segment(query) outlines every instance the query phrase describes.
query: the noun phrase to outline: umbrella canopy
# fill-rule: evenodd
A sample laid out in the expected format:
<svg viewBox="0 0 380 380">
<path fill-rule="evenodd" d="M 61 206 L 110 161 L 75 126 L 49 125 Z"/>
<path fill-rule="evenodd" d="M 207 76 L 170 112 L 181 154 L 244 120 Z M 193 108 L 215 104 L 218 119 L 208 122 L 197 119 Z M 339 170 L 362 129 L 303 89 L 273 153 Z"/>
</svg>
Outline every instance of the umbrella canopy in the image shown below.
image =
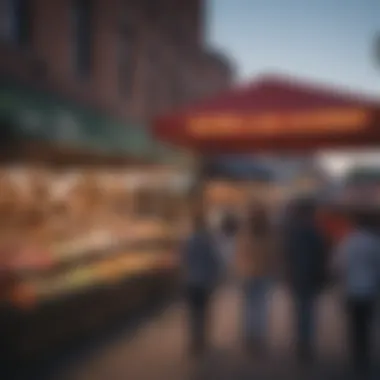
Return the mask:
<svg viewBox="0 0 380 380">
<path fill-rule="evenodd" d="M 378 145 L 380 141 L 380 99 L 375 99 L 293 79 L 279 76 L 266 76 L 247 85 L 233 89 L 212 99 L 170 115 L 160 117 L 153 123 L 153 133 L 160 139 L 204 153 L 212 154 L 223 153 L 241 153 L 262 151 L 305 150 L 366 145 Z"/>
</svg>

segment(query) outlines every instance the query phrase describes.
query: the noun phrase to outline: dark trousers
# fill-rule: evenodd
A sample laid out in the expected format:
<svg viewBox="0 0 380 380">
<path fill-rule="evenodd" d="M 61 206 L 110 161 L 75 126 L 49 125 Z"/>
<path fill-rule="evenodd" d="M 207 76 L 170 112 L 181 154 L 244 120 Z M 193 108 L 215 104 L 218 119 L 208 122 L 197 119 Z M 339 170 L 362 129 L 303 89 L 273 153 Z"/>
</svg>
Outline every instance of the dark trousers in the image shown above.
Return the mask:
<svg viewBox="0 0 380 380">
<path fill-rule="evenodd" d="M 375 301 L 370 299 L 356 299 L 352 298 L 347 300 L 347 308 L 348 326 L 349 342 L 351 354 L 351 358 L 356 370 L 362 372 L 366 372 L 369 370 L 371 359 L 371 339 L 375 306 Z"/>
<path fill-rule="evenodd" d="M 198 353 L 204 350 L 206 342 L 207 325 L 208 317 L 208 313 L 210 297 L 210 291 L 204 288 L 200 287 L 188 287 L 186 297 L 187 298 L 189 323 L 190 343 L 190 349 L 192 353 Z"/>
<path fill-rule="evenodd" d="M 262 277 L 264 278 L 252 278 L 245 281 L 243 289 L 244 291 L 244 301 L 243 320 L 244 336 L 248 343 L 260 342 L 263 343 L 266 338 L 268 321 L 268 294 L 270 283 L 268 278 Z"/>
<path fill-rule="evenodd" d="M 315 336 L 315 313 L 316 295 L 312 294 L 295 294 L 294 300 L 295 306 L 296 328 L 296 343 L 297 353 L 300 359 L 310 359 L 313 353 L 313 349 Z"/>
</svg>

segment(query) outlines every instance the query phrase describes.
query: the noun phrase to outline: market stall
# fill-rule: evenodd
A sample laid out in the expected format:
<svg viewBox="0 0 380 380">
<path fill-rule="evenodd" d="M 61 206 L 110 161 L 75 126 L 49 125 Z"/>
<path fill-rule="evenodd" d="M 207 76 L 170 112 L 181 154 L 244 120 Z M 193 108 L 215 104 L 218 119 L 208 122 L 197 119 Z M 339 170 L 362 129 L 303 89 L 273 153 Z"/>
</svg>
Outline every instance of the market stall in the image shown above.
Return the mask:
<svg viewBox="0 0 380 380">
<path fill-rule="evenodd" d="M 263 152 L 286 155 L 290 153 L 304 153 L 333 148 L 364 147 L 380 145 L 380 99 L 369 98 L 363 95 L 342 91 L 329 87 L 292 78 L 277 76 L 266 76 L 247 84 L 237 87 L 209 100 L 169 115 L 164 115 L 156 120 L 152 129 L 158 138 L 197 152 L 199 156 L 199 181 L 202 182 L 206 179 L 203 168 L 204 157 L 215 154 L 255 154 Z"/>
<path fill-rule="evenodd" d="M 58 166 L 54 160 L 25 160 L 20 158 L 16 160 L 5 160 L 0 167 L 0 251 L 1 267 L 0 322 L 1 344 L 9 352 L 16 352 L 24 357 L 33 357 L 98 329 L 168 296 L 174 291 L 177 274 L 177 254 L 178 244 L 187 229 L 187 189 L 190 179 L 183 176 L 180 169 L 174 166 L 140 163 L 117 164 L 98 159 L 98 163 L 81 161 L 65 161 L 61 156 Z M 148 191 L 152 203 L 139 198 Z"/>
<path fill-rule="evenodd" d="M 203 153 L 255 153 L 259 151 L 274 152 L 300 151 L 353 146 L 376 146 L 380 139 L 379 123 L 380 119 L 380 100 L 367 98 L 363 96 L 289 78 L 275 77 L 264 77 L 197 105 L 157 119 L 153 129 L 157 136 L 167 141 L 190 148 Z"/>
</svg>

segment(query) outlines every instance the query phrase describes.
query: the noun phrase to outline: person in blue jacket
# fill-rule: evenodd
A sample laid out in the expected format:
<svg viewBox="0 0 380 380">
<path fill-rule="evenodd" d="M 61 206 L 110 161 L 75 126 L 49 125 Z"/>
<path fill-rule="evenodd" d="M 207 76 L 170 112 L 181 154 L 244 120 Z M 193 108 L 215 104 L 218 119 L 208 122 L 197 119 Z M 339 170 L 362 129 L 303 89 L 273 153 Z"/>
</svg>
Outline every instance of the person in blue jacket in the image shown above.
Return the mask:
<svg viewBox="0 0 380 380">
<path fill-rule="evenodd" d="M 378 209 L 365 210 L 355 211 L 353 218 L 355 227 L 352 231 L 335 250 L 331 262 L 332 270 L 339 280 L 344 301 L 346 307 L 348 331 L 349 335 L 348 343 L 351 354 L 351 362 L 355 371 L 360 379 L 368 378 L 371 372 L 372 341 L 374 335 L 376 308 L 380 293 L 380 238 Z"/>
<path fill-rule="evenodd" d="M 190 349 L 191 353 L 196 355 L 201 353 L 205 350 L 209 308 L 213 292 L 219 280 L 221 264 L 215 241 L 211 233 L 207 227 L 203 215 L 199 213 L 194 217 L 193 231 L 187 240 L 182 251 L 182 273 L 185 290 L 185 297 L 188 309 L 190 336 Z"/>
</svg>

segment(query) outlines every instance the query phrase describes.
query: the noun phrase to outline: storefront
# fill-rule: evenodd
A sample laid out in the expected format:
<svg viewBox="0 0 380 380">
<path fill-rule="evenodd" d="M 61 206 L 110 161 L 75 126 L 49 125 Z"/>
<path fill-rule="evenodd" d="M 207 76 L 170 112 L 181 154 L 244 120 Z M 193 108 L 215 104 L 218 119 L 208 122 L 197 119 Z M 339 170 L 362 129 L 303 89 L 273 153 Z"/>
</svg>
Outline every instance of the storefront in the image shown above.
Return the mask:
<svg viewBox="0 0 380 380">
<path fill-rule="evenodd" d="M 188 190 L 192 179 L 183 175 L 183 164 L 174 150 L 154 141 L 144 126 L 122 123 L 105 114 L 75 104 L 59 97 L 3 80 L 0 84 L 0 123 L 7 138 L 0 166 L 0 240 L 1 284 L 0 317 L 9 316 L 1 325 L 0 333 L 7 333 L 15 347 L 37 352 L 37 345 L 45 349 L 84 332 L 98 318 L 97 326 L 151 301 L 173 290 L 169 288 L 177 273 L 177 247 L 187 227 Z M 76 318 L 68 318 L 74 313 Z"/>
</svg>

